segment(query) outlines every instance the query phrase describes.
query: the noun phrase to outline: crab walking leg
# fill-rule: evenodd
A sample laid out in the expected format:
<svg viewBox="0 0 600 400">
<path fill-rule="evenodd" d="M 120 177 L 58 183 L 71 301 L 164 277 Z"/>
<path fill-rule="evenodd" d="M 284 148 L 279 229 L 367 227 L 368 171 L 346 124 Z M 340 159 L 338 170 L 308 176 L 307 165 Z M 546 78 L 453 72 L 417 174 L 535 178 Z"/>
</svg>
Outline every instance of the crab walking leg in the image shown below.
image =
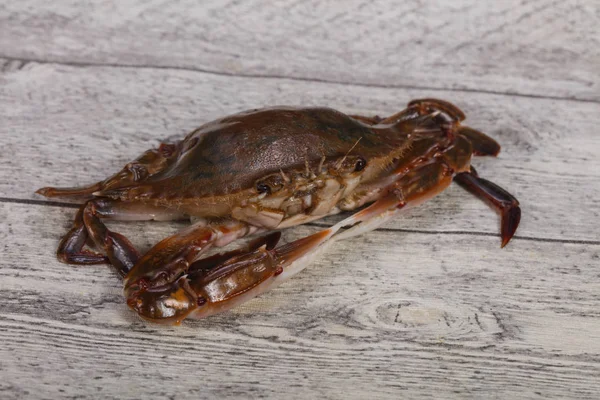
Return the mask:
<svg viewBox="0 0 600 400">
<path fill-rule="evenodd" d="M 136 220 L 170 220 L 183 218 L 183 214 L 170 210 L 141 204 L 125 203 L 108 199 L 94 199 L 85 203 L 80 209 L 76 215 L 72 229 L 65 235 L 58 246 L 57 255 L 60 261 L 72 264 L 96 264 L 110 262 L 123 277 L 139 258 L 139 254 L 129 240 L 122 235 L 111 231 L 104 224 L 100 218 L 131 221 Z M 107 256 L 83 249 L 89 237 L 91 238 L 97 247 L 102 249 L 106 252 Z"/>
<path fill-rule="evenodd" d="M 408 105 L 409 108 L 413 107 L 419 109 L 423 114 L 428 113 L 435 111 L 439 111 L 443 112 L 449 116 L 456 121 L 463 121 L 466 117 L 462 110 L 453 104 L 447 101 L 442 100 L 433 98 L 424 98 L 422 99 L 416 99 L 409 102 Z"/>
<path fill-rule="evenodd" d="M 89 186 L 64 188 L 46 187 L 37 190 L 36 193 L 48 197 L 88 197 L 99 191 L 130 185 L 143 180 L 161 170 L 167 165 L 175 160 L 175 155 L 180 151 L 181 143 L 169 144 L 162 143 L 157 149 L 149 150 L 145 152 L 135 160 L 129 163 L 120 171 L 108 179 L 93 184 Z"/>
<path fill-rule="evenodd" d="M 88 203 L 83 214 L 83 219 L 89 235 L 97 247 L 102 248 L 105 252 L 112 266 L 118 271 L 120 275 L 125 276 L 129 270 L 133 267 L 139 258 L 140 254 L 130 241 L 124 236 L 118 233 L 110 231 L 100 219 L 93 207 L 93 203 Z"/>
<path fill-rule="evenodd" d="M 513 236 L 519 224 L 521 216 L 521 211 L 517 199 L 505 190 L 492 182 L 480 177 L 472 166 L 471 171 L 458 174 L 454 179 L 456 182 L 468 191 L 487 202 L 497 211 L 501 214 L 501 238 L 502 240 L 501 247 L 505 246 Z"/>
<path fill-rule="evenodd" d="M 369 117 L 358 115 L 349 115 L 354 119 L 364 123 L 368 125 L 375 125 L 379 123 L 384 119 L 378 116 Z"/>
<path fill-rule="evenodd" d="M 431 114 L 437 112 L 442 112 L 448 116 L 451 120 L 459 122 L 466 118 L 463 112 L 457 107 L 451 103 L 443 100 L 428 98 L 423 99 L 419 99 L 409 102 L 406 108 L 388 117 L 384 118 L 378 117 L 380 116 L 369 117 L 358 115 L 349 115 L 353 118 L 369 125 L 397 123 L 403 120 L 417 116 L 421 116 Z"/>
<path fill-rule="evenodd" d="M 88 204 L 84 204 L 78 211 L 74 220 L 72 228 L 69 231 L 60 241 L 57 251 L 57 257 L 59 261 L 69 264 L 84 265 L 109 263 L 108 257 L 98 253 L 83 249 L 88 239 L 88 232 L 83 220 L 83 214 Z"/>
<path fill-rule="evenodd" d="M 496 141 L 485 134 L 472 128 L 463 125 L 459 125 L 456 129 L 456 133 L 461 135 L 467 138 L 471 143 L 473 147 L 473 154 L 477 156 L 497 156 L 500 151 L 500 145 Z"/>
<path fill-rule="evenodd" d="M 414 100 L 408 103 L 407 108 L 397 113 L 383 119 L 378 122 L 378 124 L 386 124 L 397 123 L 407 119 L 413 118 L 416 116 L 422 116 L 439 112 L 443 113 L 449 117 L 453 121 L 459 122 L 464 120 L 466 118 L 463 112 L 457 107 L 451 103 L 443 100 L 428 98 Z"/>
</svg>

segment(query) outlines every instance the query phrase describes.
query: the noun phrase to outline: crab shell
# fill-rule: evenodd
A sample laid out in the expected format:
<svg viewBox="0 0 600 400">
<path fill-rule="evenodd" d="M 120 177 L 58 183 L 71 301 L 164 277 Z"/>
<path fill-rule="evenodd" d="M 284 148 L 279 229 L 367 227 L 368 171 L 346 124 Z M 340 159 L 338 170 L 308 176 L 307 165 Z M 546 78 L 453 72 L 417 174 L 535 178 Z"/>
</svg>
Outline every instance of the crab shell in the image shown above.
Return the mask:
<svg viewBox="0 0 600 400">
<path fill-rule="evenodd" d="M 421 156 L 440 141 L 441 130 L 437 123 L 428 130 L 426 124 L 434 124 L 434 119 L 407 119 L 405 124 L 371 126 L 330 108 L 299 108 L 278 107 L 244 112 L 211 122 L 190 133 L 184 140 L 175 144 L 159 168 L 142 164 L 128 165 L 129 171 L 137 169 L 138 181 L 127 181 L 122 174 L 105 181 L 102 189 L 93 195 L 119 199 L 126 202 L 140 202 L 163 208 L 172 208 L 183 214 L 196 217 L 231 217 L 259 228 L 274 229 L 296 225 L 344 210 L 354 208 L 376 198 L 383 183 L 367 188 L 365 184 L 383 179 L 407 154 L 412 161 L 414 151 L 406 152 L 417 144 L 417 155 Z M 415 124 L 425 124 L 420 135 L 416 133 Z M 471 154 L 468 142 L 465 153 Z"/>
</svg>

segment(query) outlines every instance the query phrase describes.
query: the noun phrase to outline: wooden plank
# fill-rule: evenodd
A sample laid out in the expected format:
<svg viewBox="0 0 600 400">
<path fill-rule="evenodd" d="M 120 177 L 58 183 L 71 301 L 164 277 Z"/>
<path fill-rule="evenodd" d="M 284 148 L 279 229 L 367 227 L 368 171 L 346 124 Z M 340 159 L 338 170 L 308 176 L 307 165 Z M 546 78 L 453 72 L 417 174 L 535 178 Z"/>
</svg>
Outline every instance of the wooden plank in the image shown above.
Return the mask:
<svg viewBox="0 0 600 400">
<path fill-rule="evenodd" d="M 493 237 L 458 234 L 407 233 L 378 231 L 339 244 L 297 277 L 269 293 L 230 312 L 204 320 L 187 322 L 179 327 L 162 327 L 141 322 L 124 304 L 118 277 L 107 267 L 75 267 L 57 263 L 52 252 L 74 210 L 58 207 L 0 203 L 2 254 L 0 261 L 0 347 L 1 395 L 2 399 L 92 396 L 99 398 L 163 398 L 167 397 L 222 398 L 419 398 L 423 397 L 466 398 L 558 398 L 596 399 L 600 389 L 600 314 L 598 310 L 598 264 L 600 245 L 560 244 L 518 239 L 500 254 Z M 152 224 L 122 223 L 112 225 L 143 249 L 180 225 L 174 223 Z M 285 239 L 294 239 L 317 229 L 305 226 L 286 231 Z"/>
<path fill-rule="evenodd" d="M 598 399 L 600 392 L 599 236 L 600 186 L 599 88 L 600 42 L 596 10 L 591 2 L 542 0 L 487 3 L 468 0 L 445 2 L 358 0 L 327 2 L 286 0 L 267 4 L 263 1 L 143 1 L 46 2 L 26 0 L 0 5 L 0 331 L 0 398 L 291 398 L 446 398 Z M 160 140 L 179 137 L 204 122 L 245 109 L 279 104 L 331 106 L 347 113 L 388 115 L 403 107 L 409 99 L 428 96 L 446 98 L 466 110 L 469 125 L 489 133 L 504 146 L 500 158 L 475 160 L 481 174 L 513 192 L 522 203 L 524 221 L 509 247 L 499 250 L 497 218 L 486 206 L 456 187 L 372 233 L 341 243 L 288 283 L 230 312 L 173 328 L 146 324 L 125 306 L 120 279 L 108 266 L 80 267 L 59 264 L 54 255 L 59 238 L 66 232 L 76 211 L 67 204 L 46 201 L 32 193 L 40 186 L 85 184 L 103 178 Z M 142 252 L 187 223 L 110 223 L 111 228 L 128 236 Z M 337 217 L 284 231 L 284 240 L 295 240 L 335 221 Z"/>
<path fill-rule="evenodd" d="M 600 146 L 600 138 L 596 133 L 600 120 L 596 104 L 543 99 L 513 98 L 508 101 L 505 96 L 471 93 L 442 93 L 418 90 L 371 88 L 318 82 L 230 77 L 187 71 L 98 67 L 78 67 L 31 63 L 0 75 L 0 145 L 4 151 L 0 154 L 0 197 L 23 199 L 42 199 L 32 194 L 36 188 L 48 185 L 82 185 L 103 179 L 146 149 L 157 145 L 160 139 L 180 138 L 188 131 L 215 118 L 246 109 L 277 104 L 327 105 L 349 113 L 389 115 L 404 107 L 408 100 L 418 97 L 436 95 L 455 102 L 467 112 L 469 124 L 487 132 L 502 144 L 503 152 L 498 159 L 478 159 L 474 162 L 481 174 L 513 192 L 522 203 L 524 219 L 517 235 L 562 240 L 598 240 L 597 223 L 600 212 L 600 162 L 597 157 Z M 455 186 L 441 196 L 393 223 L 394 227 L 414 230 L 483 232 L 493 234 L 498 232 L 497 217 L 484 204 Z"/>
<path fill-rule="evenodd" d="M 242 2 L 214 0 L 195 4 L 185 1 L 94 1 L 82 5 L 77 2 L 41 2 L 37 0 L 22 0 L 0 5 L 0 55 L 15 58 L 89 64 L 93 63 L 209 70 L 224 74 L 291 77 L 302 80 L 321 80 L 390 87 L 440 88 L 523 94 L 524 95 L 600 100 L 598 69 L 600 65 L 600 38 L 595 2 L 542 0 L 523 2 L 519 0 L 496 2 L 492 8 L 486 1 L 466 0 L 447 2 L 424 2 L 417 0 L 398 2 L 357 0 L 336 2 L 286 0 L 271 5 L 259 0 Z"/>
</svg>

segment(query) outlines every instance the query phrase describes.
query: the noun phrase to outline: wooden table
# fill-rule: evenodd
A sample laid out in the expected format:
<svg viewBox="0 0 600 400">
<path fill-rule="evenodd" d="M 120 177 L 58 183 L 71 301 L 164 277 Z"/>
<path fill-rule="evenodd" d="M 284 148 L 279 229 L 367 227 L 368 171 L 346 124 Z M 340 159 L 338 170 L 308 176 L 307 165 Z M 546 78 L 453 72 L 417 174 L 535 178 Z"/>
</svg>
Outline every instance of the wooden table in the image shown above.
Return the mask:
<svg viewBox="0 0 600 400">
<path fill-rule="evenodd" d="M 451 2 L 321 1 L 133 1 L 99 0 L 93 2 L 22 0 L 0 4 L 0 398 L 271 398 L 275 399 L 464 398 L 600 399 L 600 38 L 598 6 L 594 1 L 455 1 Z M 41 186 L 86 184 L 103 178 L 162 139 L 178 138 L 206 121 L 244 109 L 281 104 L 330 106 L 349 113 L 388 115 L 404 107 L 409 99 L 432 96 L 451 100 L 466 111 L 469 125 L 489 133 L 504 146 L 499 159 L 476 159 L 478 172 L 514 193 L 521 202 L 524 218 L 515 238 L 504 250 L 499 248 L 498 217 L 480 201 L 454 186 L 429 203 L 367 235 L 341 243 L 293 280 L 231 312 L 176 327 L 155 326 L 144 322 L 126 308 L 118 276 L 107 266 L 76 267 L 59 263 L 53 253 L 76 212 L 72 204 L 48 201 L 32 193 Z M 143 250 L 185 225 L 178 223 L 118 223 L 110 225 L 131 238 Z M 319 229 L 315 224 L 285 231 L 287 241 Z"/>
</svg>

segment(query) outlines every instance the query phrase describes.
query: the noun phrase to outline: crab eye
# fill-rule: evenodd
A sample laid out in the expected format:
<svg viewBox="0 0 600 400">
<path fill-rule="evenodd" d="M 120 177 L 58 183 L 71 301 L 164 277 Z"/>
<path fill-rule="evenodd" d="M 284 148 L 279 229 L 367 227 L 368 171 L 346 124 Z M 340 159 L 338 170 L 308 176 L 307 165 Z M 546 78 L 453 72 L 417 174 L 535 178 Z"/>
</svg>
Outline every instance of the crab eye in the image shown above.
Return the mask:
<svg viewBox="0 0 600 400">
<path fill-rule="evenodd" d="M 267 194 L 271 192 L 271 190 L 270 186 L 264 183 L 257 183 L 256 186 L 256 190 L 260 193 L 267 193 Z"/>
<path fill-rule="evenodd" d="M 277 192 L 284 187 L 284 182 L 280 174 L 272 174 L 257 181 L 255 187 L 258 193 L 264 193 L 269 194 Z"/>
<path fill-rule="evenodd" d="M 358 172 L 363 170 L 366 166 L 366 160 L 364 159 L 365 158 L 359 157 L 356 162 L 355 167 L 355 172 Z"/>
</svg>

